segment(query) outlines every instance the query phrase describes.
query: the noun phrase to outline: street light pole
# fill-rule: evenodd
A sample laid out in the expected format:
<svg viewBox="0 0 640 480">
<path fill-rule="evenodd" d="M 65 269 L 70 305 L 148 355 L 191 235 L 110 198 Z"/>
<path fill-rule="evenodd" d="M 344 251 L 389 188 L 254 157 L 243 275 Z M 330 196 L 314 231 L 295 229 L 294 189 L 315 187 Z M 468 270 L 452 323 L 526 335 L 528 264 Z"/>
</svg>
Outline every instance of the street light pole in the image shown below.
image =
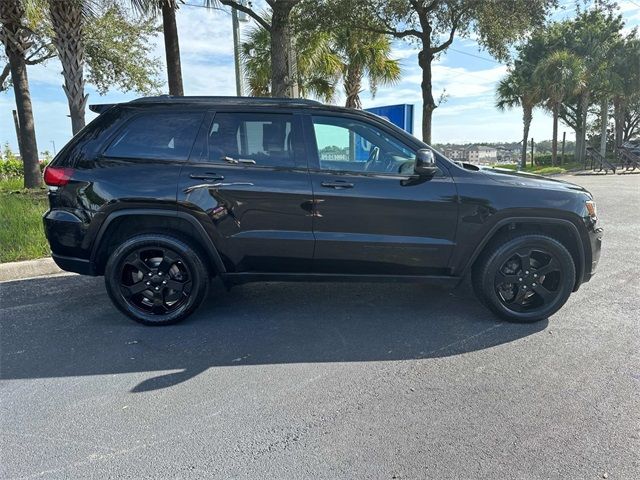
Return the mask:
<svg viewBox="0 0 640 480">
<path fill-rule="evenodd" d="M 243 95 L 242 75 L 241 71 L 240 58 L 240 28 L 239 24 L 238 13 L 236 9 L 232 7 L 232 24 L 233 32 L 234 54 L 235 71 L 236 83 L 236 93 L 238 97 Z"/>
</svg>

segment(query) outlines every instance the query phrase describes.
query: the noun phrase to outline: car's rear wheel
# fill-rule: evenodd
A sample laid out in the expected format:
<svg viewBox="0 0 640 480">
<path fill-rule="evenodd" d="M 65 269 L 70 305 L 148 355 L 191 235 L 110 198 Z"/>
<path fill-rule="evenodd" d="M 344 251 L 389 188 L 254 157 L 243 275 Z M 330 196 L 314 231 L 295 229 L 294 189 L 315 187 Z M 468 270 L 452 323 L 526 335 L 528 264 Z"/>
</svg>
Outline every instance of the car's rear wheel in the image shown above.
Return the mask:
<svg viewBox="0 0 640 480">
<path fill-rule="evenodd" d="M 566 302 L 572 292 L 575 281 L 575 267 L 572 256 L 565 246 L 556 239 L 540 234 L 524 234 L 509 238 L 504 242 L 493 245 L 480 260 L 473 273 L 473 284 L 477 295 L 491 310 L 506 320 L 516 322 L 533 322 L 545 319 L 557 312 Z"/>
<path fill-rule="evenodd" d="M 110 256 L 105 269 L 105 282 L 110 298 L 118 309 L 136 321 L 148 325 L 167 325 L 181 321 L 189 315 L 200 305 L 207 291 L 209 275 L 204 264 L 196 252 L 186 243 L 178 239 L 167 235 L 146 234 L 130 238 L 117 248 Z"/>
</svg>

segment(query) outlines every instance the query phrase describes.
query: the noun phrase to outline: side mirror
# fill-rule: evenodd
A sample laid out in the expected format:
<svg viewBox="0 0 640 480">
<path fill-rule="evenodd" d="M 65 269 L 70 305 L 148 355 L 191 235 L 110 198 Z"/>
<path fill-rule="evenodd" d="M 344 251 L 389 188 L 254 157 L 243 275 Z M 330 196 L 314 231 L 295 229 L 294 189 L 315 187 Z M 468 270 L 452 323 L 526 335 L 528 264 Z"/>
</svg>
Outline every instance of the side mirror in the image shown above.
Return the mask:
<svg viewBox="0 0 640 480">
<path fill-rule="evenodd" d="M 434 154 L 432 150 L 428 149 L 419 149 L 416 155 L 416 161 L 414 170 L 417 175 L 424 176 L 433 176 L 438 170 L 436 163 Z"/>
</svg>

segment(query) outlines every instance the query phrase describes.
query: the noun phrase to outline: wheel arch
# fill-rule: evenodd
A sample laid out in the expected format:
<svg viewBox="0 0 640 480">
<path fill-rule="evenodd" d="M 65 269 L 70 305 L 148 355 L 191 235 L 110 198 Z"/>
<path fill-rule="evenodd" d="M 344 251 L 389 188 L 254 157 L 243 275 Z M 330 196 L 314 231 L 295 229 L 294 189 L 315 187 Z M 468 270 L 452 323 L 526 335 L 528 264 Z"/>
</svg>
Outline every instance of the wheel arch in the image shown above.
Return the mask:
<svg viewBox="0 0 640 480">
<path fill-rule="evenodd" d="M 513 217 L 500 220 L 491 228 L 476 247 L 471 256 L 464 265 L 461 272 L 462 275 L 469 273 L 476 266 L 484 251 L 492 244 L 499 241 L 504 235 L 516 233 L 543 233 L 557 239 L 568 249 L 574 261 L 576 273 L 574 292 L 578 289 L 583 281 L 586 262 L 584 244 L 578 228 L 573 222 L 567 219 L 542 217 Z"/>
<path fill-rule="evenodd" d="M 90 260 L 95 275 L 102 275 L 109 256 L 122 241 L 134 235 L 145 233 L 152 233 L 173 234 L 178 237 L 186 240 L 200 250 L 207 260 L 206 264 L 212 274 L 215 273 L 224 274 L 226 269 L 219 253 L 212 240 L 198 220 L 189 214 L 172 210 L 142 209 L 123 209 L 111 213 L 102 223 L 93 243 Z"/>
</svg>

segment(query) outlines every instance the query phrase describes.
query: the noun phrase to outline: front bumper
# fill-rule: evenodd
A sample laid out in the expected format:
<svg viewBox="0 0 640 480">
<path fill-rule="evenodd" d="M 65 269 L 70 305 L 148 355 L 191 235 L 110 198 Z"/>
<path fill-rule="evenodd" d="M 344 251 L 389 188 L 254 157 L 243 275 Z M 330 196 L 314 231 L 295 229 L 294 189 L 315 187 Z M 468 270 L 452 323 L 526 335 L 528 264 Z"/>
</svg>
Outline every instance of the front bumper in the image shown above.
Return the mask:
<svg viewBox="0 0 640 480">
<path fill-rule="evenodd" d="M 591 265 L 585 265 L 585 281 L 589 281 L 592 276 L 594 275 L 598 265 L 601 256 L 602 240 L 604 233 L 603 227 L 595 227 L 595 226 L 591 229 L 589 229 L 589 240 L 591 252 Z"/>
</svg>

